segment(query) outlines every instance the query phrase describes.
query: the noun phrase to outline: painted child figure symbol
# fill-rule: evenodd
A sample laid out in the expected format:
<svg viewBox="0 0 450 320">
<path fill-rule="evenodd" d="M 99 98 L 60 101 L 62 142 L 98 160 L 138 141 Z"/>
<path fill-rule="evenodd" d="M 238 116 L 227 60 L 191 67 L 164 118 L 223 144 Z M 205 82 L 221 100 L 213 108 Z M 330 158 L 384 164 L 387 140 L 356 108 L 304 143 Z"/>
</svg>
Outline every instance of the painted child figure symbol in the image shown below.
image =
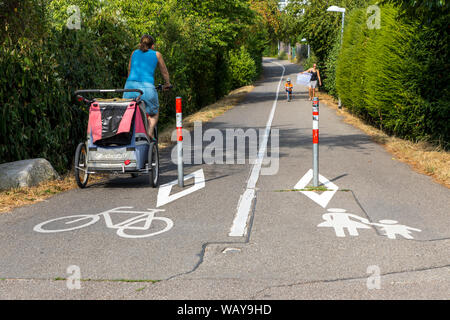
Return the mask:
<svg viewBox="0 0 450 320">
<path fill-rule="evenodd" d="M 414 239 L 410 232 L 412 231 L 421 232 L 422 230 L 399 224 L 396 220 L 380 220 L 379 223 L 372 223 L 367 219 L 350 213 L 346 213 L 346 209 L 331 208 L 327 210 L 329 211 L 321 216 L 325 221 L 319 224 L 318 227 L 333 227 L 337 237 L 346 237 L 345 230 L 347 230 L 350 236 L 359 236 L 358 229 L 372 229 L 372 226 L 380 227 L 385 236 L 386 236 L 390 239 L 396 239 L 396 235 L 400 235 L 406 239 Z"/>
<path fill-rule="evenodd" d="M 411 231 L 421 232 L 422 230 L 415 228 L 409 227 L 405 225 L 397 224 L 398 222 L 395 220 L 380 220 L 379 223 L 371 223 L 372 225 L 380 227 L 381 229 L 389 239 L 396 239 L 396 235 L 400 235 L 407 239 L 414 239 L 411 235 Z"/>
</svg>

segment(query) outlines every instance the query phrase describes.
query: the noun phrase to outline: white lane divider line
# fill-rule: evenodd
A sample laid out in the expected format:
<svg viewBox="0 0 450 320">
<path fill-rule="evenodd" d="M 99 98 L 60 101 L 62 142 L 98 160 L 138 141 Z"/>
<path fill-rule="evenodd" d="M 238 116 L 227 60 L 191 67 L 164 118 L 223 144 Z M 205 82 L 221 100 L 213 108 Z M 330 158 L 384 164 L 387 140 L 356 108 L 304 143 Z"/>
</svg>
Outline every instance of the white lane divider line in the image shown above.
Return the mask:
<svg viewBox="0 0 450 320">
<path fill-rule="evenodd" d="M 184 176 L 184 181 L 194 177 L 194 185 L 184 190 L 174 194 L 170 195 L 171 190 L 173 186 L 178 184 L 178 180 L 173 181 L 165 184 L 159 187 L 158 195 L 157 200 L 157 207 L 159 207 L 176 200 L 182 197 L 201 189 L 205 187 L 205 181 L 203 169 L 201 169 L 189 174 Z"/>
<path fill-rule="evenodd" d="M 238 204 L 237 211 L 233 224 L 228 235 L 234 237 L 240 237 L 245 235 L 247 231 L 247 223 L 253 200 L 255 196 L 255 188 L 260 174 L 262 162 L 265 154 L 272 123 L 276 108 L 281 84 L 285 72 L 285 68 L 282 64 L 275 62 L 271 62 L 283 68 L 282 69 L 282 74 L 279 81 L 274 102 L 267 122 L 263 139 L 261 143 L 257 158 L 252 168 L 250 176 L 247 183 L 247 188 L 241 196 Z"/>
<path fill-rule="evenodd" d="M 338 191 L 339 187 L 333 183 L 323 176 L 319 174 L 319 180 L 329 191 L 323 191 L 320 195 L 314 191 L 299 191 L 312 200 L 324 208 L 328 205 L 329 202 L 337 191 Z M 304 189 L 313 178 L 313 171 L 311 168 L 298 182 L 294 187 L 294 189 Z"/>
</svg>

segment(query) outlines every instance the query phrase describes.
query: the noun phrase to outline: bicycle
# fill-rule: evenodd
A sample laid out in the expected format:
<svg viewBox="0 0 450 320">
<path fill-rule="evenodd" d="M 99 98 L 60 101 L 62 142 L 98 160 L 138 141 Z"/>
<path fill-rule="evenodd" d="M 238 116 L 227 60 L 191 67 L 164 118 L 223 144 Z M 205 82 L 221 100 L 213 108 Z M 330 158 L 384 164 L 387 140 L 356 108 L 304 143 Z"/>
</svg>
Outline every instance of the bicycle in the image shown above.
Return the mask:
<svg viewBox="0 0 450 320">
<path fill-rule="evenodd" d="M 166 211 L 162 209 L 148 209 L 150 212 L 123 210 L 124 209 L 132 209 L 133 207 L 124 206 L 105 211 L 97 214 L 85 214 L 62 217 L 57 218 L 46 221 L 37 225 L 32 229 L 36 232 L 45 233 L 53 233 L 77 230 L 92 225 L 99 221 L 101 216 L 103 216 L 107 227 L 113 229 L 117 229 L 116 234 L 121 237 L 128 238 L 143 238 L 157 235 L 170 230 L 173 226 L 173 222 L 171 219 L 164 217 L 156 217 L 154 213 Z M 153 220 L 159 220 L 166 223 L 166 227 L 159 231 L 146 234 L 137 235 L 133 234 L 127 234 L 125 230 L 138 230 L 145 231 L 150 229 Z M 44 227 L 56 222 L 62 222 L 67 219 L 72 219 L 64 224 L 68 225 L 76 223 L 87 219 L 91 219 L 88 222 L 78 226 L 66 228 L 54 229 L 45 229 Z M 134 213 L 139 214 L 138 216 L 128 219 L 116 224 L 113 223 L 110 215 L 115 213 Z M 135 225 L 141 223 L 144 222 L 144 226 L 137 226 Z"/>
</svg>

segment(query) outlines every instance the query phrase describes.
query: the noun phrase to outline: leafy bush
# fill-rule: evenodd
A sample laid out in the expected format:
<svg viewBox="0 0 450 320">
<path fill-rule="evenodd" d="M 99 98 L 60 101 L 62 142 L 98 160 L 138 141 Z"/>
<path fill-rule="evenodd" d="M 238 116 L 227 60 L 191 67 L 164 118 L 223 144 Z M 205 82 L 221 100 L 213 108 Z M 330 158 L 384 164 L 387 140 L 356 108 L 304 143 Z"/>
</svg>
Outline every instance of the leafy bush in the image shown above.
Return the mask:
<svg viewBox="0 0 450 320">
<path fill-rule="evenodd" d="M 380 29 L 368 30 L 366 23 L 366 14 L 364 9 L 356 9 L 349 13 L 345 32 L 343 46 L 338 56 L 336 74 L 336 88 L 343 104 L 353 112 L 363 117 L 366 121 L 383 129 L 386 133 L 414 140 L 434 140 L 448 148 L 450 137 L 449 126 L 450 110 L 448 88 L 449 76 L 445 69 L 448 62 L 443 61 L 448 58 L 448 37 L 442 36 L 442 31 L 425 26 L 414 19 L 407 19 L 401 16 L 397 8 L 387 5 L 381 8 L 382 16 Z"/>
<path fill-rule="evenodd" d="M 365 118 L 367 113 L 364 102 L 364 91 L 366 90 L 365 81 L 365 77 L 369 76 L 365 68 L 365 64 L 367 39 L 366 13 L 365 9 L 356 9 L 349 13 L 348 22 L 345 31 L 342 48 L 339 55 L 336 71 L 336 87 L 343 104 L 347 105 L 354 112 Z"/>
<path fill-rule="evenodd" d="M 340 39 L 336 38 L 335 42 L 330 52 L 325 61 L 325 69 L 323 83 L 324 88 L 327 93 L 337 98 L 336 81 L 336 74 L 337 60 L 341 46 Z"/>
<path fill-rule="evenodd" d="M 244 46 L 241 46 L 241 48 L 230 52 L 229 64 L 230 66 L 230 72 L 233 85 L 233 88 L 235 88 L 250 84 L 255 78 L 257 74 L 256 65 L 255 61 L 253 60 L 248 52 Z"/>
<path fill-rule="evenodd" d="M 310 57 L 305 59 L 303 63 L 303 69 L 306 70 L 313 67 L 313 65 L 318 63 L 318 59 L 317 58 L 313 52 L 311 52 L 310 55 Z"/>
<path fill-rule="evenodd" d="M 288 57 L 285 51 L 281 51 L 281 53 L 280 51 L 277 57 L 277 59 L 282 60 L 287 60 L 288 58 Z"/>
<path fill-rule="evenodd" d="M 67 149 L 73 148 L 73 143 L 70 139 L 72 133 L 78 129 L 80 124 L 73 111 L 66 106 L 70 93 L 65 90 L 62 78 L 59 73 L 57 60 L 50 53 L 42 42 L 34 42 L 22 37 L 14 46 L 6 40 L 0 52 L 0 68 L 3 73 L 1 78 L 0 93 L 2 109 L 0 127 L 0 156 L 3 161 L 10 161 L 35 157 L 43 157 L 49 159 L 58 170 L 64 168 L 70 158 L 67 153 Z"/>
<path fill-rule="evenodd" d="M 271 43 L 267 46 L 266 46 L 263 52 L 263 56 L 268 57 L 277 57 L 278 53 L 278 48 L 277 43 Z"/>
</svg>

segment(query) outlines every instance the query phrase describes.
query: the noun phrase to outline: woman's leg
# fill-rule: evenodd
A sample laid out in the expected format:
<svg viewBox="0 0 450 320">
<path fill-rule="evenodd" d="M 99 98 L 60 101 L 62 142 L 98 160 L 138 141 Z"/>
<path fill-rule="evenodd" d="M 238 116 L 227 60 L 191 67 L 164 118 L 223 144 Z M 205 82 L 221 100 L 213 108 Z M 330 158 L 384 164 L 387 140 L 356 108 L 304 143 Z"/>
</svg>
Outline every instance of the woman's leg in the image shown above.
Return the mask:
<svg viewBox="0 0 450 320">
<path fill-rule="evenodd" d="M 145 87 L 143 99 L 144 97 L 146 104 L 146 110 L 149 124 L 148 129 L 149 130 L 148 134 L 153 140 L 154 136 L 154 130 L 158 122 L 159 116 L 159 106 L 158 95 L 156 89 L 153 85 L 149 85 Z"/>
<path fill-rule="evenodd" d="M 310 85 L 309 90 L 309 100 L 312 100 L 312 88 Z"/>
<path fill-rule="evenodd" d="M 149 122 L 149 130 L 148 135 L 153 139 L 154 137 L 153 132 L 154 134 L 154 129 L 158 122 L 159 116 L 159 112 L 153 115 L 146 114 Z"/>
</svg>

